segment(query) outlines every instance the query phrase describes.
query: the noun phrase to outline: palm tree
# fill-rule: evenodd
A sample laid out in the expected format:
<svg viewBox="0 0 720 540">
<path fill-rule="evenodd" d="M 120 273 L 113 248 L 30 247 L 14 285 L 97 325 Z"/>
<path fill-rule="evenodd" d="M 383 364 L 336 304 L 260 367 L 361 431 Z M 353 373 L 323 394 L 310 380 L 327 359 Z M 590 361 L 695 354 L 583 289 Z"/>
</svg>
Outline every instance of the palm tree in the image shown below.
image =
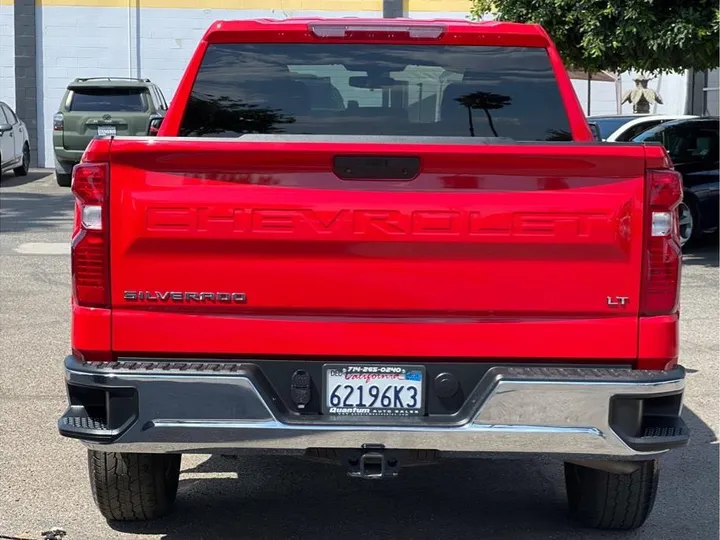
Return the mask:
<svg viewBox="0 0 720 540">
<path fill-rule="evenodd" d="M 467 108 L 468 112 L 469 127 L 471 136 L 475 137 L 475 133 L 472 114 L 472 109 L 482 109 L 486 114 L 490 128 L 495 136 L 499 136 L 493 122 L 490 111 L 500 109 L 511 104 L 511 98 L 508 96 L 487 92 L 477 91 L 454 99 Z"/>
</svg>

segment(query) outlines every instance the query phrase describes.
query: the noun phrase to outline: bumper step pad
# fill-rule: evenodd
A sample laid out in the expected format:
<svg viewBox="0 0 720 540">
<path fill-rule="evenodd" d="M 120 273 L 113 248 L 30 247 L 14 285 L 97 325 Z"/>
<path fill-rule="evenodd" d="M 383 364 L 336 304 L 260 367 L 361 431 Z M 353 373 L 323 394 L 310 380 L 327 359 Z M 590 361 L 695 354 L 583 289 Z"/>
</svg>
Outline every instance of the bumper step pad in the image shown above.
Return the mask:
<svg viewBox="0 0 720 540">
<path fill-rule="evenodd" d="M 684 446 L 688 443 L 690 435 L 689 429 L 683 419 L 679 417 L 646 417 L 642 430 L 642 436 L 638 437 L 626 437 L 625 441 L 629 446 L 638 450 L 646 451 L 650 451 Z"/>
</svg>

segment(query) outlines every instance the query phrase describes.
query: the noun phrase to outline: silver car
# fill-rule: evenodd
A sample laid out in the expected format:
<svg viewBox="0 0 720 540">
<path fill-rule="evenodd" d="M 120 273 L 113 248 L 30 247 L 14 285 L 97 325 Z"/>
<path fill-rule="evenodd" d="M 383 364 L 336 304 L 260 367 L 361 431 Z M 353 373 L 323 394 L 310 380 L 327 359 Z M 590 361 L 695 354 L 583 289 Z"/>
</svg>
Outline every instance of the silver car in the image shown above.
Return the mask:
<svg viewBox="0 0 720 540">
<path fill-rule="evenodd" d="M 0 175 L 10 170 L 12 170 L 16 176 L 23 176 L 27 175 L 30 167 L 30 148 L 27 128 L 24 122 L 20 120 L 12 109 L 5 103 L 0 101 Z"/>
</svg>

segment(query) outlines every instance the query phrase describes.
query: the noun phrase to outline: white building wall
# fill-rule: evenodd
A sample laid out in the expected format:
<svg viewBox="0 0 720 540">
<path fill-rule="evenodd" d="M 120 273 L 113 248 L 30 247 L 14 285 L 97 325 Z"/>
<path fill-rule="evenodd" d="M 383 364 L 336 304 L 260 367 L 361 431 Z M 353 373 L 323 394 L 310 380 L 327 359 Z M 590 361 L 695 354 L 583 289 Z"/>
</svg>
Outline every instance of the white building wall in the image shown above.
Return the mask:
<svg viewBox="0 0 720 540">
<path fill-rule="evenodd" d="M 415 19 L 435 19 L 439 18 L 446 19 L 454 19 L 469 20 L 469 12 L 443 12 L 421 11 L 417 12 L 410 12 L 408 17 Z"/>
<path fill-rule="evenodd" d="M 11 0 L 0 0 L 0 101 L 3 101 L 15 109 L 15 70 L 14 21 L 14 6 Z"/>
</svg>

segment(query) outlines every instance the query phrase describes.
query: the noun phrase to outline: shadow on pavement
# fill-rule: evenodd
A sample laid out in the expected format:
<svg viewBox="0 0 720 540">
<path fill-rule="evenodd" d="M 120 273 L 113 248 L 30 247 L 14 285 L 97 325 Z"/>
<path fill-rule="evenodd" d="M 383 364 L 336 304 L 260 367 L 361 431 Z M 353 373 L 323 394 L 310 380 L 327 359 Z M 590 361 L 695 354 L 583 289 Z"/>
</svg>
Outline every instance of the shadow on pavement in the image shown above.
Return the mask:
<svg viewBox="0 0 720 540">
<path fill-rule="evenodd" d="M 717 268 L 719 264 L 719 241 L 718 232 L 706 236 L 697 242 L 697 244 L 686 247 L 683 253 L 683 265 L 698 265 Z"/>
<path fill-rule="evenodd" d="M 16 187 L 31 183 L 35 181 L 46 177 L 54 173 L 50 170 L 36 169 L 31 169 L 27 176 L 16 176 L 11 172 L 3 174 L 2 178 L 0 180 L 0 186 L 4 188 L 7 187 Z"/>
<path fill-rule="evenodd" d="M 71 217 L 73 210 L 73 196 L 69 189 L 65 192 L 57 193 L 43 193 L 4 191 L 0 193 L 0 232 L 21 232 L 46 231 L 58 228 L 66 229 L 71 226 Z"/>
<path fill-rule="evenodd" d="M 377 482 L 348 479 L 343 469 L 289 457 L 241 457 L 236 460 L 214 456 L 192 470 L 184 471 L 174 512 L 164 519 L 147 523 L 110 523 L 115 530 L 137 534 L 161 534 L 164 540 L 255 539 L 259 538 L 278 539 L 296 538 L 345 540 L 373 538 L 412 539 L 527 538 L 613 538 L 617 536 L 579 529 L 567 519 L 562 463 L 545 459 L 450 461 L 434 466 L 404 469 L 396 479 Z M 684 415 L 693 432 L 692 444 L 661 459 L 662 474 L 655 510 L 643 529 L 622 538 L 710 538 L 718 531 L 718 448 L 713 431 L 687 408 Z"/>
</svg>

